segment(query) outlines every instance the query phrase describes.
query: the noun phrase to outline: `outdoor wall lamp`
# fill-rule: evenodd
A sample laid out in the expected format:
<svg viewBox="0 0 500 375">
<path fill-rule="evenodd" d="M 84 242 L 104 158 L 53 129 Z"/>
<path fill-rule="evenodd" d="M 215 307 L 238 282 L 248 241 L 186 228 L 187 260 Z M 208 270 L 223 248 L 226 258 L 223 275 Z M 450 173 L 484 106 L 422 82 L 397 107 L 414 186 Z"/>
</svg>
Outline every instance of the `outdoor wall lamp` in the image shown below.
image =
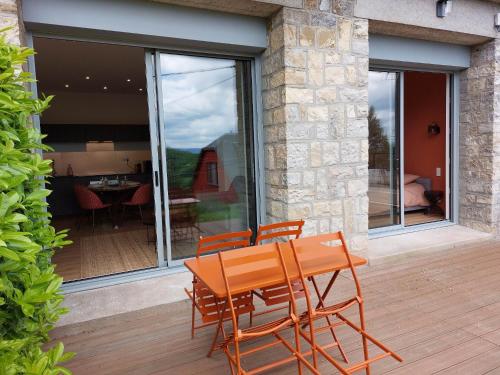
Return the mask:
<svg viewBox="0 0 500 375">
<path fill-rule="evenodd" d="M 497 32 L 500 32 L 500 13 L 496 13 L 498 14 L 495 14 L 494 19 L 494 25 Z"/>
<path fill-rule="evenodd" d="M 452 8 L 452 0 L 438 0 L 436 4 L 436 16 L 442 18 L 446 16 L 451 12 Z"/>
<path fill-rule="evenodd" d="M 438 124 L 434 122 L 428 126 L 428 134 L 429 136 L 436 135 L 440 134 L 440 128 Z"/>
</svg>

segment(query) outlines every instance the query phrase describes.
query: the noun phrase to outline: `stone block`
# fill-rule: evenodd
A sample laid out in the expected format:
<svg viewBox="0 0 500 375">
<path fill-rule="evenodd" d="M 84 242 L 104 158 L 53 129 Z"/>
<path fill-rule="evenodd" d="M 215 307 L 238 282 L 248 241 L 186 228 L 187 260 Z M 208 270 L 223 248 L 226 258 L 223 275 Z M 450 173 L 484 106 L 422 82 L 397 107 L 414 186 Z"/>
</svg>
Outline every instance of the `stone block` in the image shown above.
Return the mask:
<svg viewBox="0 0 500 375">
<path fill-rule="evenodd" d="M 300 37 L 299 41 L 301 46 L 305 46 L 307 47 L 316 45 L 315 44 L 315 28 L 308 26 L 304 26 L 300 28 Z"/>
<path fill-rule="evenodd" d="M 334 103 L 337 97 L 337 91 L 336 87 L 326 87 L 318 89 L 315 92 L 316 103 L 321 104 L 330 104 Z"/>
<path fill-rule="evenodd" d="M 322 164 L 326 166 L 329 166 L 337 164 L 340 160 L 340 154 L 339 156 L 340 149 L 340 145 L 336 142 L 323 142 L 322 147 Z"/>
<path fill-rule="evenodd" d="M 283 90 L 284 94 L 283 102 L 287 104 L 292 103 L 314 103 L 314 92 L 312 89 L 308 89 L 291 87 L 287 87 Z"/>
<path fill-rule="evenodd" d="M 328 121 L 329 116 L 328 111 L 328 107 L 326 106 L 309 106 L 307 109 L 307 117 L 308 121 L 316 122 L 317 121 Z"/>
<path fill-rule="evenodd" d="M 323 49 L 331 48 L 335 48 L 336 42 L 336 34 L 335 29 L 330 29 L 320 28 L 317 32 L 317 44 L 318 48 L 325 48 Z"/>
<path fill-rule="evenodd" d="M 345 67 L 341 66 L 329 66 L 325 68 L 325 80 L 327 84 L 331 84 L 340 85 L 344 84 L 346 80 L 345 73 Z"/>
<path fill-rule="evenodd" d="M 338 40 L 338 46 L 339 50 L 344 51 L 349 51 L 351 48 L 351 40 L 352 22 L 350 19 L 342 18 L 339 23 L 338 28 L 339 37 Z"/>
<path fill-rule="evenodd" d="M 337 23 L 337 18 L 335 14 L 324 12 L 313 12 L 311 16 L 311 25 L 316 26 L 331 28 L 335 27 Z"/>
</svg>

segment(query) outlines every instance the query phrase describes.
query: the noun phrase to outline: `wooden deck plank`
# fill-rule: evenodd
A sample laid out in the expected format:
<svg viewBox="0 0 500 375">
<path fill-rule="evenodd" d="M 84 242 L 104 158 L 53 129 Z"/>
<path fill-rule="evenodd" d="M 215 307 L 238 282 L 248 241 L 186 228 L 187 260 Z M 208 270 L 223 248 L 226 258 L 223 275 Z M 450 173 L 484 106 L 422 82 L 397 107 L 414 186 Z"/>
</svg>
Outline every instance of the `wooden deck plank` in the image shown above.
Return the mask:
<svg viewBox="0 0 500 375">
<path fill-rule="evenodd" d="M 368 332 L 402 355 L 405 360 L 402 364 L 386 359 L 373 365 L 373 374 L 500 374 L 500 274 L 496 271 L 500 266 L 500 242 L 490 242 L 433 253 L 418 254 L 397 259 L 392 258 L 383 263 L 362 268 L 359 273 L 364 292 Z M 190 304 L 184 301 L 116 316 L 58 328 L 53 331 L 52 338 L 63 340 L 68 350 L 76 351 L 77 355 L 67 366 L 77 374 L 209 374 L 230 373 L 225 357 L 219 352 L 209 359 L 205 356 L 212 336 L 213 328 L 198 331 L 194 340 L 189 339 Z M 337 331 L 351 359 L 361 359 L 360 339 L 344 327 Z M 335 287 L 332 299 L 345 297 L 352 291 L 350 274 L 344 273 Z M 253 365 L 263 363 L 276 351 L 261 353 L 251 360 Z M 296 373 L 296 365 L 292 363 L 271 373 L 284 374 Z M 321 373 L 334 374 L 335 370 L 322 360 L 320 367 Z M 354 319 L 357 314 L 353 311 L 346 314 Z M 332 349 L 334 356 L 339 359 L 338 352 Z M 324 285 L 326 277 L 317 280 Z M 321 341 L 330 339 L 326 334 Z"/>
</svg>

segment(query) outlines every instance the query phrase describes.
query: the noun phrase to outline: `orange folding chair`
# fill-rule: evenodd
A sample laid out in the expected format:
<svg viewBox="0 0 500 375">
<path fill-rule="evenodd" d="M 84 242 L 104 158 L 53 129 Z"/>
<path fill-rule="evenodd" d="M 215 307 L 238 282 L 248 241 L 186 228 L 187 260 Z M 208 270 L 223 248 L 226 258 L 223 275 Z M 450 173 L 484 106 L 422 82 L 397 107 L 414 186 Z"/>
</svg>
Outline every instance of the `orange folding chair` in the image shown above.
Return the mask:
<svg viewBox="0 0 500 375">
<path fill-rule="evenodd" d="M 300 220 L 296 221 L 292 221 L 275 223 L 267 225 L 259 225 L 255 242 L 256 246 L 262 244 L 262 241 L 269 240 L 284 239 L 288 240 L 290 237 L 299 238 L 302 232 L 302 228 L 304 224 L 304 220 Z M 288 308 L 290 309 L 290 300 L 286 283 L 281 284 L 268 287 L 253 292 L 254 295 L 263 300 L 266 306 L 272 306 L 281 305 L 287 302 L 287 305 L 252 314 L 256 316 L 273 312 L 281 309 Z M 304 297 L 304 291 L 300 283 L 301 282 L 291 282 L 295 298 L 300 298 Z"/>
<path fill-rule="evenodd" d="M 193 287 L 192 291 L 185 288 L 185 291 L 192 302 L 192 313 L 191 336 L 193 339 L 196 329 L 217 324 L 219 321 L 219 315 L 223 306 L 225 301 L 216 298 L 204 284 L 193 275 Z M 197 258 L 204 254 L 217 251 L 221 251 L 250 246 L 252 231 L 249 229 L 246 231 L 226 233 L 212 236 L 200 237 L 198 244 L 196 255 Z M 235 295 L 233 303 L 237 315 L 248 313 L 252 313 L 254 309 L 252 301 L 252 293 L 246 293 Z M 195 314 L 196 309 L 201 316 L 201 324 L 197 326 Z M 224 311 L 225 318 L 230 319 L 229 311 Z"/>
<path fill-rule="evenodd" d="M 290 241 L 301 282 L 305 290 L 307 309 L 300 317 L 302 328 L 309 326 L 309 335 L 301 330 L 301 336 L 311 345 L 314 367 L 317 368 L 317 354 L 318 352 L 342 374 L 350 374 L 364 369 L 370 375 L 370 363 L 390 356 L 402 363 L 402 358 L 366 332 L 364 313 L 364 302 L 359 281 L 356 274 L 355 269 L 342 232 L 330 234 Z M 335 253 L 346 258 L 355 284 L 356 293 L 352 298 L 330 305 L 326 305 L 325 300 L 335 281 L 340 271 L 336 271 L 332 277 L 324 292 L 321 295 L 315 283 L 315 288 L 319 301 L 316 307 L 313 306 L 301 263 L 306 261 L 300 249 L 308 246 L 308 241 L 315 244 L 327 242 L 337 242 L 336 246 L 330 246 L 333 257 Z M 347 368 L 343 367 L 325 350 L 336 344 L 319 345 L 316 340 L 316 334 L 341 325 L 347 325 L 361 335 L 363 348 L 364 360 Z M 360 326 L 355 324 L 343 315 L 344 310 L 356 305 L 358 305 Z M 316 328 L 314 322 L 325 317 L 337 318 L 338 321 L 325 327 Z M 382 353 L 370 358 L 368 351 L 368 341 L 380 348 Z"/>
<path fill-rule="evenodd" d="M 298 373 L 302 375 L 302 365 L 305 365 L 313 374 L 320 374 L 305 358 L 301 350 L 301 345 L 299 333 L 299 321 L 294 293 L 279 243 L 254 246 L 251 256 L 234 258 L 230 253 L 219 253 L 219 258 L 227 295 L 227 302 L 231 316 L 233 330 L 218 347 L 223 350 L 227 357 L 232 374 L 257 374 L 291 362 L 297 361 Z M 290 311 L 283 317 L 244 329 L 240 329 L 238 320 L 237 309 L 233 303 L 232 288 L 251 290 L 259 273 L 267 276 L 272 275 L 276 282 L 286 285 L 291 306 Z M 271 349 L 280 343 L 290 352 L 288 356 L 270 362 L 249 370 L 243 369 L 242 358 L 259 352 L 263 350 Z M 295 347 L 282 336 L 282 331 L 288 328 L 294 328 Z M 251 345 L 250 349 L 242 350 L 242 344 L 254 340 L 259 341 L 259 346 Z M 265 336 L 274 338 L 271 342 L 262 342 Z"/>
<path fill-rule="evenodd" d="M 288 239 L 291 237 L 297 239 L 301 236 L 304 220 L 299 220 L 295 221 L 281 222 L 267 225 L 260 225 L 258 231 L 255 243 L 258 246 L 263 240 L 280 239 Z M 266 306 L 272 306 L 281 305 L 287 302 L 287 305 L 273 308 L 263 311 L 253 312 L 253 317 L 269 313 L 281 309 L 290 308 L 290 301 L 286 284 L 281 284 L 263 288 L 257 291 L 253 291 L 254 295 L 263 300 Z M 297 299 L 302 298 L 306 295 L 304 289 L 300 280 L 291 281 L 294 292 L 294 297 Z M 336 343 L 344 361 L 348 362 L 347 356 L 342 346 L 338 340 L 333 328 L 330 329 L 333 338 Z M 314 277 L 309 277 L 315 287 L 317 287 Z M 330 324 L 328 315 L 325 319 Z"/>
</svg>

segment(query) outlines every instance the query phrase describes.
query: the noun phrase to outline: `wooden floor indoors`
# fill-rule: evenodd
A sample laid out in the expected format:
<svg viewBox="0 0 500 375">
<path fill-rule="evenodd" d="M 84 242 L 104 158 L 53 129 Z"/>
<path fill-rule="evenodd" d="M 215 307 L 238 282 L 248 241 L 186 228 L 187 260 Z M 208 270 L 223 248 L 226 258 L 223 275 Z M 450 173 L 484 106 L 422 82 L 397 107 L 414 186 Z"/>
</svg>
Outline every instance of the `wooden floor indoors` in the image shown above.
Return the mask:
<svg viewBox="0 0 500 375">
<path fill-rule="evenodd" d="M 400 364 L 388 358 L 373 365 L 373 374 L 500 374 L 500 261 L 500 242 L 489 242 L 476 245 L 437 252 L 389 259 L 383 263 L 363 268 L 359 273 L 365 295 L 368 331 L 403 357 L 405 361 Z M 186 301 L 64 327 L 56 328 L 51 335 L 56 340 L 63 340 L 68 350 L 77 352 L 76 357 L 66 365 L 77 374 L 205 374 L 229 374 L 225 356 L 218 352 L 211 359 L 205 356 L 213 331 L 212 327 L 203 330 L 191 341 L 189 332 L 190 304 Z M 352 361 L 361 357 L 360 342 L 347 330 L 339 329 L 339 335 Z M 350 280 L 345 273 L 334 291 L 339 295 L 346 295 Z M 296 374 L 296 364 L 291 364 L 271 373 L 284 374 Z M 252 362 L 259 363 L 270 355 L 277 356 L 280 352 L 274 349 Z M 322 374 L 337 373 L 322 361 Z"/>
<path fill-rule="evenodd" d="M 146 226 L 142 224 L 140 220 L 133 218 L 123 221 L 118 229 L 114 229 L 109 220 L 99 221 L 93 232 L 91 225 L 84 220 L 78 229 L 76 223 L 76 218 L 54 220 L 57 229 L 70 228 L 69 239 L 73 241 L 73 244 L 57 250 L 53 260 L 56 265 L 57 271 L 66 281 L 71 281 L 155 267 L 157 263 L 157 258 L 152 230 L 148 231 L 150 239 L 148 243 Z"/>
</svg>

